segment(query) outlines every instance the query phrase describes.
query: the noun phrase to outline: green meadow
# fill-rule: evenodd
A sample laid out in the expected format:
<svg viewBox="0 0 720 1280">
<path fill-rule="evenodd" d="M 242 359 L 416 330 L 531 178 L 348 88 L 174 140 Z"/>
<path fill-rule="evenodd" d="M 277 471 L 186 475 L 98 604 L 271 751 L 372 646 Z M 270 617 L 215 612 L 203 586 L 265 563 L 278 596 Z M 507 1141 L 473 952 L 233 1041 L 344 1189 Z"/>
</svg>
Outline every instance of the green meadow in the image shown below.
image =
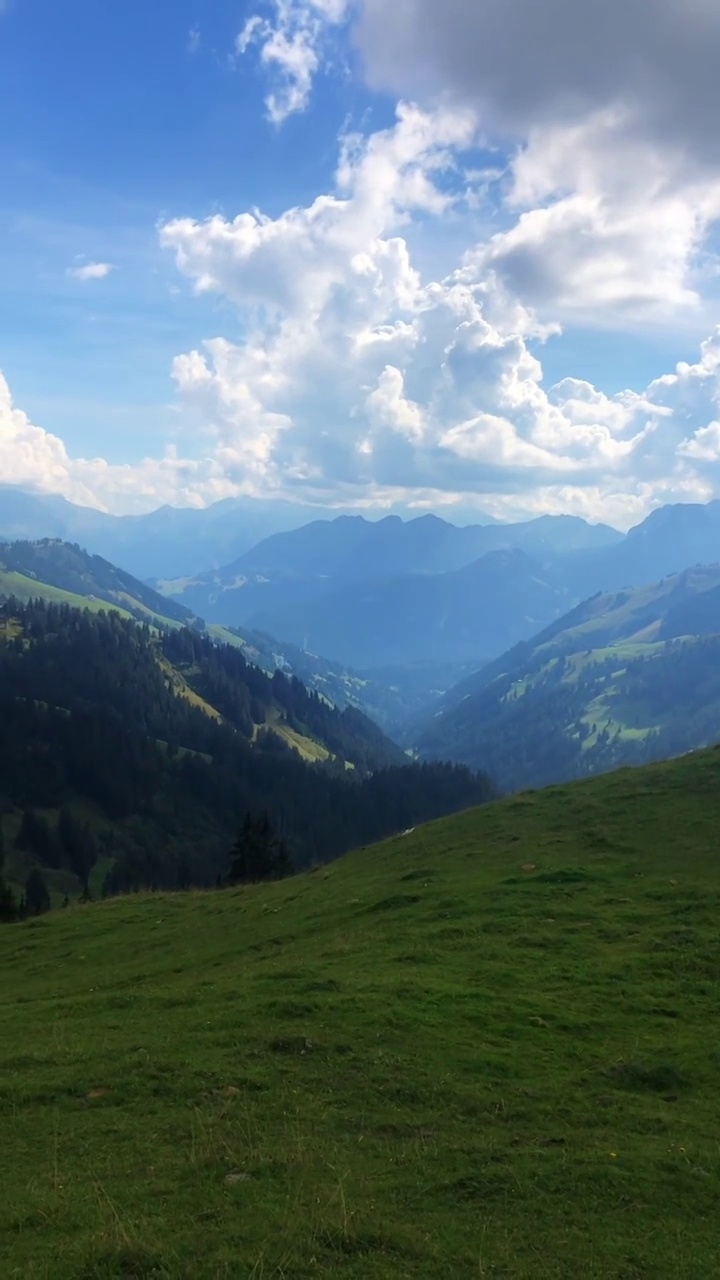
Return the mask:
<svg viewBox="0 0 720 1280">
<path fill-rule="evenodd" d="M 530 1280 L 703 1280 L 720 1272 L 720 754 L 711 750 L 668 763 L 520 796 L 425 827 L 284 883 L 200 894 L 142 895 L 60 910 L 27 923 L 0 927 L 0 1130 L 1 1134 L 0 1275 L 31 1280 L 279 1278 Z"/>
</svg>

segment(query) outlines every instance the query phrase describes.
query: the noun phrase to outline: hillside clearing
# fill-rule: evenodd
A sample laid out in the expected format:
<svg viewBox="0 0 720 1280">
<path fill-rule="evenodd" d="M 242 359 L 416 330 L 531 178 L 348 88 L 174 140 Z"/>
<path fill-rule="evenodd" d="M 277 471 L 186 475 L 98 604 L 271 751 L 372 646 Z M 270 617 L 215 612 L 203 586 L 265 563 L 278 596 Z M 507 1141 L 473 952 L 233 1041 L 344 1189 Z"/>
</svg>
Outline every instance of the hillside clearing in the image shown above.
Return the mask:
<svg viewBox="0 0 720 1280">
<path fill-rule="evenodd" d="M 720 1054 L 709 1031 L 718 1017 L 720 870 L 720 753 L 713 752 L 512 799 L 436 823 L 284 883 L 216 893 L 132 897 L 58 912 L 30 923 L 0 928 L 0 1090 L 4 1151 L 0 1223 L 3 1275 L 31 1280 L 156 1276 L 177 1278 L 346 1276 L 354 1280 L 482 1276 L 518 1280 L 579 1275 L 597 1280 L 692 1280 L 720 1273 L 717 1118 Z"/>
</svg>

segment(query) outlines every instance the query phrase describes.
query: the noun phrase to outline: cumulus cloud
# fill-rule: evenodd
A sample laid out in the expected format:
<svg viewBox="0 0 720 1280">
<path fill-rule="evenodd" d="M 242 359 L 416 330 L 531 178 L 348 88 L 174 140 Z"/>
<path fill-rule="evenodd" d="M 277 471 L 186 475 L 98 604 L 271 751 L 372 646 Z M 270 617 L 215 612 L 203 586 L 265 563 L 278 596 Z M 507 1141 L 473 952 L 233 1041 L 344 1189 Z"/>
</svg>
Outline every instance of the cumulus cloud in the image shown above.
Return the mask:
<svg viewBox="0 0 720 1280">
<path fill-rule="evenodd" d="M 241 50 L 257 45 L 273 88 L 268 99 L 270 116 L 278 123 L 308 105 L 314 79 L 326 57 L 328 33 L 347 23 L 353 32 L 370 85 L 428 102 L 439 101 L 474 112 L 482 137 L 505 150 L 507 163 L 488 179 L 469 169 L 467 199 L 481 206 L 488 198 L 488 180 L 500 201 L 499 231 L 478 251 L 503 285 L 547 317 L 600 325 L 626 325 L 699 310 L 707 235 L 720 216 L 720 134 L 714 125 L 720 110 L 720 7 L 712 0 L 552 0 L 540 6 L 533 0 L 446 0 L 394 0 L 272 0 L 269 17 L 252 16 L 240 37 Z"/>
<path fill-rule="evenodd" d="M 425 108 L 403 102 L 391 129 L 342 136 L 334 182 L 318 198 L 270 217 L 259 209 L 204 220 L 177 217 L 160 228 L 160 241 L 198 293 L 215 293 L 236 308 L 242 340 L 215 336 L 175 359 L 172 371 L 182 412 L 196 426 L 192 458 L 173 449 L 128 468 L 68 457 L 62 443 L 8 409 L 18 443 L 1 454 L 2 478 L 15 478 L 20 457 L 31 481 L 119 509 L 146 509 L 165 501 L 199 503 L 241 492 L 368 507 L 401 502 L 417 508 L 479 505 L 501 518 L 542 511 L 567 511 L 628 526 L 661 501 L 706 500 L 718 491 L 720 452 L 720 329 L 704 343 L 697 363 L 680 365 L 645 388 L 611 395 L 575 377 L 547 386 L 541 349 L 565 323 L 651 323 L 698 307 L 697 259 L 720 212 L 720 187 L 707 150 L 652 136 L 635 98 L 618 96 L 615 73 L 575 90 L 569 77 L 533 117 L 541 77 L 527 89 L 527 117 L 489 81 L 480 94 L 458 73 L 444 101 Z M 242 36 L 281 77 L 269 109 L 277 120 L 306 103 L 328 31 L 351 12 L 341 0 L 277 0 L 270 17 L 253 19 Z M 525 128 L 495 183 L 492 233 L 470 239 L 472 217 L 488 198 L 488 166 L 476 163 L 488 120 L 499 130 Z M 455 269 L 419 269 L 417 226 L 439 237 L 447 221 L 468 235 Z M 384 6 L 390 47 L 399 35 L 427 43 L 415 24 L 428 14 L 420 0 Z M 470 6 L 450 2 L 431 11 L 445 14 L 444 42 L 457 39 Z M 487 36 L 500 59 L 505 10 L 482 0 L 495 25 Z M 429 85 L 445 54 L 437 50 L 420 65 Z M 363 47 L 372 34 L 374 0 L 364 0 Z M 516 0 L 509 8 L 532 24 L 537 11 Z M 548 21 L 563 8 L 558 0 L 544 7 Z"/>
<path fill-rule="evenodd" d="M 504 193 L 508 223 L 480 251 L 483 261 L 526 302 L 563 318 L 603 324 L 667 317 L 699 307 L 698 261 L 709 231 L 720 215 L 720 135 L 715 125 L 720 109 L 720 7 L 712 0 L 553 0 L 538 6 L 535 0 L 448 0 L 440 6 L 433 0 L 359 0 L 357 35 L 371 83 L 422 98 L 432 94 L 474 108 L 486 137 L 503 140 L 511 152 L 509 184 Z"/>
<path fill-rule="evenodd" d="M 68 274 L 75 279 L 79 281 L 84 282 L 105 279 L 115 268 L 112 264 L 104 262 L 88 262 L 69 269 Z"/>
<path fill-rule="evenodd" d="M 250 17 L 237 38 L 236 50 L 242 56 L 254 47 L 258 48 L 261 63 L 269 75 L 272 87 L 266 98 L 267 115 L 274 124 L 280 125 L 291 115 L 307 108 L 315 78 L 326 50 L 329 32 L 344 22 L 350 0 L 271 0 L 268 17 L 257 13 Z"/>
<path fill-rule="evenodd" d="M 507 288 L 532 305 L 567 320 L 609 325 L 640 319 L 665 319 L 700 306 L 698 259 L 713 223 L 720 215 L 720 171 L 704 170 L 689 162 L 687 154 L 655 146 L 628 131 L 625 111 L 609 108 L 577 123 L 532 128 L 525 144 L 512 161 L 504 208 L 517 218 L 468 255 L 474 270 L 480 263 L 496 272 Z"/>
<path fill-rule="evenodd" d="M 529 508 L 542 497 L 543 510 L 565 509 L 630 523 L 658 500 L 708 497 L 713 490 L 710 466 L 718 384 L 717 338 L 706 342 L 699 365 L 683 366 L 643 391 L 610 396 L 574 378 L 547 389 L 535 347 L 554 331 L 538 305 L 557 295 L 557 284 L 525 302 L 507 264 L 514 242 L 509 229 L 467 253 L 456 271 L 438 280 L 423 280 L 411 255 L 412 217 L 439 218 L 457 203 L 443 177 L 475 140 L 477 117 L 469 110 L 403 106 L 394 129 L 344 140 L 333 192 L 272 219 L 258 212 L 205 221 L 175 220 L 162 229 L 161 239 L 199 291 L 216 291 L 235 302 L 247 333 L 242 345 L 216 339 L 175 363 L 176 380 L 208 424 L 233 476 L 252 475 L 254 482 L 273 491 L 302 491 L 315 500 L 343 500 L 473 501 L 502 515 Z M 530 153 L 514 170 L 511 200 L 524 201 L 558 187 L 565 171 L 559 159 L 543 169 Z M 611 243 L 594 294 L 608 288 L 617 303 L 609 265 L 616 250 Z M 655 280 L 648 266 L 648 286 L 637 305 L 663 297 L 669 283 Z M 579 255 L 569 268 L 591 293 L 590 267 Z"/>
</svg>

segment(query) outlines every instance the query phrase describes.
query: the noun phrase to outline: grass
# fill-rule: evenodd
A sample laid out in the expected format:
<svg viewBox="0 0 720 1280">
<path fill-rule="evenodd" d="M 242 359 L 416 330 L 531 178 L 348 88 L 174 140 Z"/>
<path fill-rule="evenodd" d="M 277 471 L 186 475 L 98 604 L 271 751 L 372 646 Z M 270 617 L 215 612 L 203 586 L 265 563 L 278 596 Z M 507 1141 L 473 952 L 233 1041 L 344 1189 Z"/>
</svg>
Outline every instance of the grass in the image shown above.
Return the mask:
<svg viewBox="0 0 720 1280">
<path fill-rule="evenodd" d="M 21 601 L 40 599 L 53 604 L 64 604 L 94 613 L 114 611 L 127 619 L 140 615 L 147 623 L 172 629 L 179 629 L 183 624 L 157 613 L 129 594 L 118 591 L 116 600 L 109 600 L 89 595 L 83 595 L 62 589 L 22 574 L 0 568 L 0 596 L 13 596 Z"/>
<path fill-rule="evenodd" d="M 330 760 L 330 753 L 323 745 L 278 721 L 269 725 L 270 729 L 305 760 L 311 763 Z"/>
<path fill-rule="evenodd" d="M 247 641 L 231 629 L 220 624 L 207 624 L 206 628 L 207 634 L 213 638 L 217 643 L 226 644 L 245 652 L 249 647 Z"/>
<path fill-rule="evenodd" d="M 717 1015 L 720 972 L 720 752 L 705 752 L 667 764 L 524 795 L 432 825 L 283 884 L 217 893 L 136 897 L 70 909 L 0 931 L 0 1099 L 3 1152 L 0 1194 L 0 1256 L 3 1278 L 63 1280 L 347 1277 L 351 1280 L 457 1277 L 521 1280 L 582 1276 L 592 1280 L 692 1280 L 720 1274 Z"/>
<path fill-rule="evenodd" d="M 129 619 L 132 615 L 127 609 L 100 599 L 81 595 L 56 587 L 18 573 L 0 569 L 0 595 L 13 596 L 19 600 L 26 601 L 33 599 L 42 599 L 53 604 L 66 604 L 74 608 L 86 610 L 94 613 L 114 611 Z"/>
<path fill-rule="evenodd" d="M 221 724 L 222 717 L 215 707 L 202 697 L 189 685 L 182 672 L 165 658 L 159 655 L 157 660 L 174 694 L 188 702 L 201 711 L 209 718 Z"/>
</svg>

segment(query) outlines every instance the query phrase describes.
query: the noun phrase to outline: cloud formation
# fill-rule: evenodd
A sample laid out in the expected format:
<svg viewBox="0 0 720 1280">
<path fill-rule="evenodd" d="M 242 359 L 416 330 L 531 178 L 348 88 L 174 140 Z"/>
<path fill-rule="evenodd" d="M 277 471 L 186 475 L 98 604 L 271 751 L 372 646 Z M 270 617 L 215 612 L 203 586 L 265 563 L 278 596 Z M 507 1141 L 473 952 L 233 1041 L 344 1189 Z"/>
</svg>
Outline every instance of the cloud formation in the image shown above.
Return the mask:
<svg viewBox="0 0 720 1280">
<path fill-rule="evenodd" d="M 394 129 L 344 140 L 333 192 L 272 219 L 257 213 L 206 221 L 178 220 L 164 227 L 161 239 L 199 291 L 216 291 L 235 302 L 248 330 L 240 346 L 216 339 L 175 363 L 178 385 L 213 428 L 232 474 L 248 474 L 267 489 L 301 489 L 321 501 L 340 491 L 347 501 L 362 495 L 438 494 L 453 500 L 478 494 L 499 512 L 515 510 L 540 496 L 547 509 L 567 508 L 627 522 L 667 495 L 703 497 L 712 492 L 706 466 L 710 436 L 694 437 L 718 416 L 712 406 L 718 383 L 711 339 L 698 366 L 684 366 L 644 391 L 609 397 L 584 382 L 569 379 L 547 390 L 535 348 L 552 330 L 535 304 L 557 301 L 562 263 L 549 264 L 558 279 L 528 301 L 507 264 L 526 231 L 523 221 L 467 253 L 458 269 L 443 279 L 424 281 L 412 260 L 409 219 L 451 215 L 463 197 L 450 195 L 445 178 L 475 140 L 476 118 L 471 111 L 446 107 L 430 112 L 404 105 Z M 567 268 L 578 275 L 567 305 L 584 289 L 601 303 L 604 289 L 616 306 L 621 280 L 614 281 L 608 265 L 619 253 L 614 228 L 602 273 L 593 278 L 579 253 Z M 621 299 L 623 305 L 654 306 L 667 300 L 672 280 L 684 278 L 683 248 L 665 278 L 656 259 L 642 261 L 647 287 Z M 531 157 L 513 171 L 514 189 L 529 199 L 540 181 Z M 694 407 L 679 413 L 678 388 Z M 677 285 L 674 307 L 687 301 Z"/>
<path fill-rule="evenodd" d="M 716 73 L 720 48 L 720 7 L 712 0 L 555 0 L 476 0 L 471 5 L 465 0 L 397 0 L 390 6 L 383 0 L 358 0 L 357 37 L 370 81 L 395 93 L 424 97 L 436 93 L 476 107 L 487 130 L 518 138 L 526 137 L 532 128 L 571 123 L 613 105 L 624 109 L 644 136 L 690 151 L 701 164 L 720 160 L 720 140 L 715 124 L 720 106 L 720 82 Z"/>
<path fill-rule="evenodd" d="M 68 270 L 68 274 L 75 279 L 81 282 L 86 282 L 96 280 L 100 280 L 106 278 L 115 268 L 112 264 L 104 262 L 88 262 Z"/>
<path fill-rule="evenodd" d="M 330 30 L 341 25 L 346 17 L 351 0 L 272 0 L 267 18 L 256 13 L 248 19 L 237 38 L 235 51 L 244 56 L 253 48 L 259 49 L 260 62 L 269 74 L 272 87 L 266 98 L 267 117 L 276 125 L 282 124 L 289 116 L 306 108 L 310 98 L 314 79 L 320 68 Z"/>
<path fill-rule="evenodd" d="M 175 358 L 172 371 L 182 412 L 197 431 L 192 458 L 174 449 L 129 468 L 69 458 L 61 442 L 30 424 L 8 401 L 1 420 L 9 445 L 0 455 L 0 479 L 34 474 L 32 482 L 119 509 L 145 509 L 164 501 L 201 503 L 237 492 L 289 496 L 332 504 L 482 507 L 498 516 L 565 510 L 627 526 L 661 501 L 705 500 L 720 491 L 720 328 L 705 341 L 696 364 L 682 364 L 646 387 L 611 395 L 577 378 L 548 386 L 542 368 L 543 344 L 572 324 L 631 331 L 699 314 L 717 268 L 711 238 L 720 218 L 720 152 L 715 121 L 720 103 L 720 7 L 712 0 L 547 0 L 444 0 L 270 0 L 238 36 L 238 53 L 256 50 L 269 82 L 266 111 L 276 125 L 305 108 L 337 35 L 350 26 L 371 84 L 407 94 L 390 129 L 342 134 L 334 181 L 316 199 L 270 216 L 258 210 L 200 220 L 178 216 L 161 227 L 159 240 L 198 294 L 215 294 L 236 310 L 241 340 L 216 335 Z M 448 229 L 463 247 L 437 270 L 427 249 Z M 72 271 L 81 280 L 100 279 L 112 269 L 108 263 L 85 263 Z"/>
</svg>

